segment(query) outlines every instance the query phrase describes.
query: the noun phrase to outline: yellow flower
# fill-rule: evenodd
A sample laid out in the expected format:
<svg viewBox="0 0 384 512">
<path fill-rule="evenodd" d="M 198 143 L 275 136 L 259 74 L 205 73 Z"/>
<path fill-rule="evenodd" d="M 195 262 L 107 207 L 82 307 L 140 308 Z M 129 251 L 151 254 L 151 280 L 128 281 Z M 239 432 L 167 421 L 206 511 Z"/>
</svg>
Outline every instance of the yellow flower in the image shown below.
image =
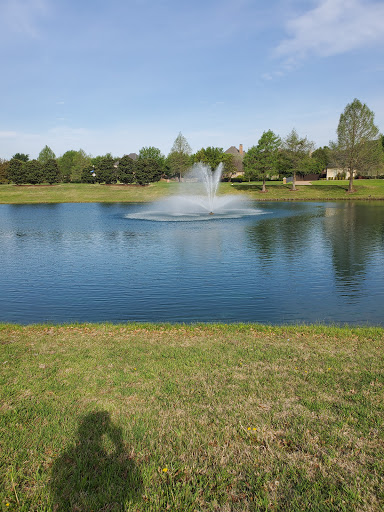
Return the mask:
<svg viewBox="0 0 384 512">
<path fill-rule="evenodd" d="M 258 429 L 256 428 L 251 429 L 254 431 L 255 431 Z"/>
<path fill-rule="evenodd" d="M 251 430 L 251 427 L 248 427 L 248 430 Z"/>
<path fill-rule="evenodd" d="M 164 467 L 162 471 L 164 472 L 167 472 L 168 470 L 168 468 L 166 467 L 165 468 Z"/>
</svg>

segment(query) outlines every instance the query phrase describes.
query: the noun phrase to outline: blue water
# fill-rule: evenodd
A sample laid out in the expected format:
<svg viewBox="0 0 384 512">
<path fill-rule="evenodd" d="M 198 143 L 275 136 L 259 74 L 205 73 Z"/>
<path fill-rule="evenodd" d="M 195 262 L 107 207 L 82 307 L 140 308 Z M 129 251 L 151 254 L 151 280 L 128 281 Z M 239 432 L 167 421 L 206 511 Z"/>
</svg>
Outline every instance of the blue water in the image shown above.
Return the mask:
<svg viewBox="0 0 384 512">
<path fill-rule="evenodd" d="M 212 219 L 207 222 L 154 222 L 125 216 L 146 209 L 147 205 L 115 204 L 0 205 L 0 321 L 17 323 L 126 321 L 211 322 L 311 323 L 315 322 L 345 324 L 384 325 L 384 205 L 380 203 L 347 202 L 312 203 L 298 202 L 254 204 L 263 214 L 237 219 Z"/>
</svg>

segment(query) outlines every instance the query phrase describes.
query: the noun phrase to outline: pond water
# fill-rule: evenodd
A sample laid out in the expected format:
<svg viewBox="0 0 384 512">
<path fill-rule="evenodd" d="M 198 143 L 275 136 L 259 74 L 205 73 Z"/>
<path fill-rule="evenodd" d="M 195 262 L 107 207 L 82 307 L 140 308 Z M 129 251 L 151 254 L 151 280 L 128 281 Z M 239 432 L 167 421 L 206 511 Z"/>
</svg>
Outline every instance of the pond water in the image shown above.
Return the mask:
<svg viewBox="0 0 384 512">
<path fill-rule="evenodd" d="M 370 325 L 384 325 L 384 205 L 377 202 L 347 202 L 321 203 L 290 202 L 284 203 L 263 202 L 254 204 L 261 214 L 240 218 L 211 219 L 207 222 L 157 222 L 140 219 L 140 212 L 147 206 L 136 204 L 80 204 L 0 205 L 0 322 L 30 323 L 51 322 L 151 321 L 172 322 L 253 322 L 279 324 L 286 323 L 328 323 Z"/>
</svg>

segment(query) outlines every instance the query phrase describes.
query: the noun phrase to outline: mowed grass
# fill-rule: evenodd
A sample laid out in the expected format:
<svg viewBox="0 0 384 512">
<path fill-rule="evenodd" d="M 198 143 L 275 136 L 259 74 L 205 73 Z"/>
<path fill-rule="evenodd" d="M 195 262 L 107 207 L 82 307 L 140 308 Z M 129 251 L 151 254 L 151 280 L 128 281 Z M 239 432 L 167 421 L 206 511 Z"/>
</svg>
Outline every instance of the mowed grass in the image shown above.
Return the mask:
<svg viewBox="0 0 384 512">
<path fill-rule="evenodd" d="M 284 184 L 281 182 L 266 182 L 267 193 L 261 193 L 262 183 L 244 183 L 234 184 L 231 188 L 239 192 L 245 192 L 253 198 L 259 200 L 291 200 L 295 201 L 300 200 L 317 200 L 321 201 L 326 200 L 384 200 L 384 180 L 368 180 L 354 180 L 355 193 L 348 193 L 348 188 L 349 182 L 345 180 L 326 181 L 326 180 L 313 181 L 310 185 L 301 185 L 297 181 L 297 191 L 292 191 L 292 184 Z"/>
<path fill-rule="evenodd" d="M 157 200 L 169 195 L 180 193 L 180 185 L 176 182 L 161 181 L 144 187 L 137 186 L 87 184 L 70 184 L 28 186 L 0 185 L 0 203 L 28 203 L 114 202 L 149 202 Z M 310 185 L 297 185 L 298 191 L 291 191 L 292 185 L 279 182 L 267 182 L 267 193 L 261 193 L 262 184 L 258 182 L 244 183 L 220 183 L 219 194 L 242 194 L 259 201 L 266 200 L 294 201 L 301 200 L 384 200 L 384 180 L 354 180 L 356 192 L 348 193 L 348 181 L 315 181 Z M 190 190 L 200 192 L 202 188 L 190 183 Z"/>
<path fill-rule="evenodd" d="M 252 325 L 139 325 L 84 324 L 63 326 L 0 326 L 1 413 L 0 418 L 1 464 L 1 510 L 40 511 L 351 511 L 380 511 L 384 509 L 384 350 L 384 330 L 379 328 L 343 328 L 315 326 L 275 327 Z"/>
</svg>

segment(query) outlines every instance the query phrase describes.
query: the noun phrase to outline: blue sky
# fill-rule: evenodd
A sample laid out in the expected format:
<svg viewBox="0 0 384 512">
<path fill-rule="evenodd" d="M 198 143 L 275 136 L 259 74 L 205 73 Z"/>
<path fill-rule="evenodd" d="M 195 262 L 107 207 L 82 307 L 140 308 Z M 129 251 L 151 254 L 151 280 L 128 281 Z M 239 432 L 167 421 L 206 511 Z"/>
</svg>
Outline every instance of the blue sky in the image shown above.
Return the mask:
<svg viewBox="0 0 384 512">
<path fill-rule="evenodd" d="M 46 144 L 59 156 L 67 150 L 81 148 L 93 156 L 110 152 L 116 156 L 138 151 L 142 146 L 157 146 L 167 155 L 179 131 L 186 137 L 194 151 L 209 146 L 227 147 L 242 143 L 246 149 L 256 144 L 263 131 L 271 129 L 284 138 L 293 127 L 320 147 L 335 138 L 340 113 L 354 98 L 358 98 L 374 111 L 377 126 L 384 133 L 384 1 L 370 0 L 193 0 L 0 0 L 0 158 L 10 158 L 15 152 L 24 152 L 34 159 Z"/>
</svg>

